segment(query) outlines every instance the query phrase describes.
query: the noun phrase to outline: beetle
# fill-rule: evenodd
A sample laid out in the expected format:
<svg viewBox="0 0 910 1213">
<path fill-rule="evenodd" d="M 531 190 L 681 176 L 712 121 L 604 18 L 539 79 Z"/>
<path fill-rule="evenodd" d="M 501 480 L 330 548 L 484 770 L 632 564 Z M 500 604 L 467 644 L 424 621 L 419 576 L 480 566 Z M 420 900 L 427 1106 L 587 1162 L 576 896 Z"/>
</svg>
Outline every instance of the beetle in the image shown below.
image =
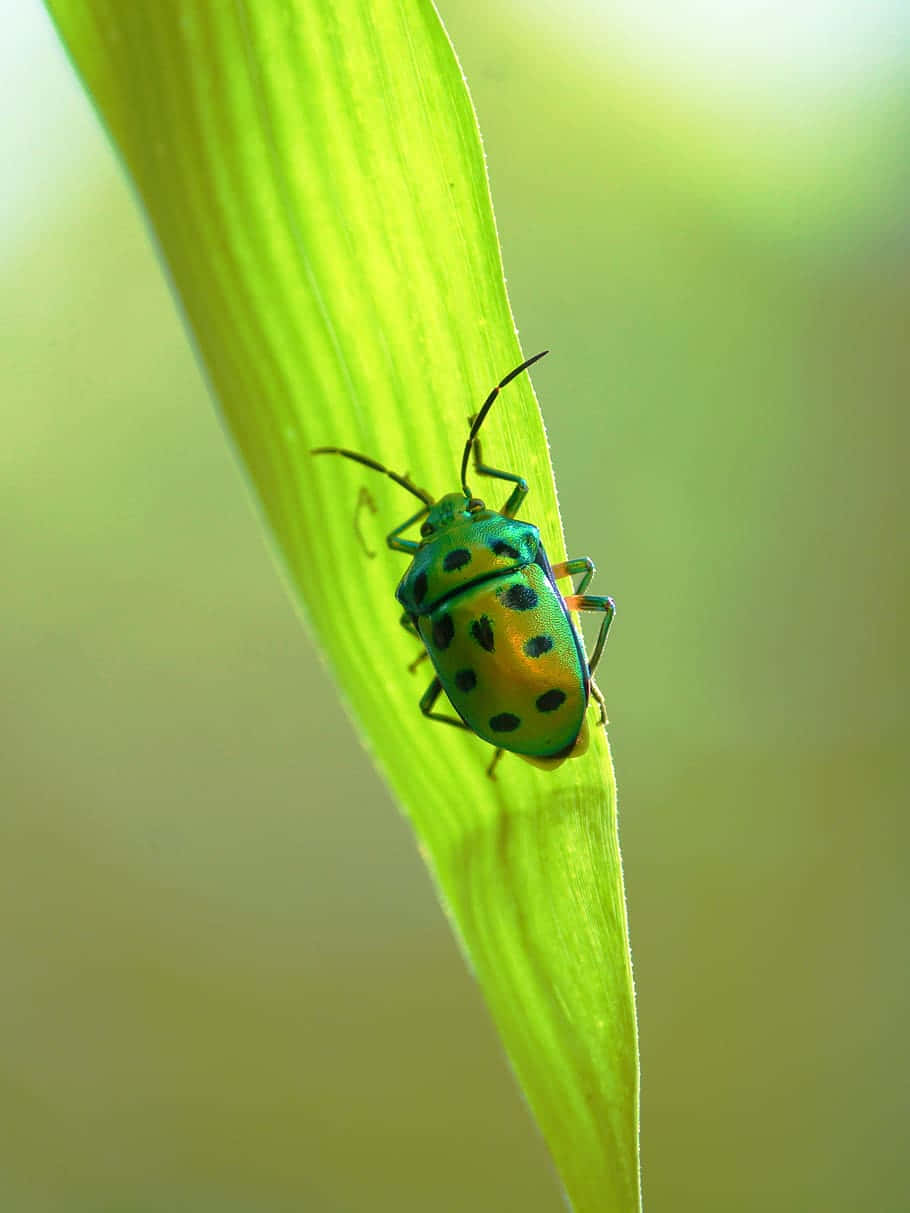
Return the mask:
<svg viewBox="0 0 910 1213">
<path fill-rule="evenodd" d="M 513 752 L 540 766 L 553 767 L 587 747 L 586 712 L 591 695 L 600 705 L 600 724 L 607 722 L 603 698 L 593 679 L 616 610 L 612 598 L 585 594 L 596 568 L 586 556 L 551 565 L 536 526 L 515 517 L 529 490 L 524 477 L 488 466 L 483 461 L 478 433 L 500 391 L 546 354 L 546 350 L 523 362 L 500 381 L 471 420 L 461 463 L 461 489 L 435 499 L 411 481 L 365 455 L 337 447 L 317 447 L 311 454 L 337 454 L 384 474 L 422 501 L 421 509 L 387 534 L 388 547 L 413 558 L 396 591 L 403 627 L 422 642 L 424 650 L 411 669 L 428 656 L 436 673 L 418 705 L 425 717 L 470 731 L 497 748 L 487 772 L 491 776 L 503 751 Z M 514 486 L 500 511 L 489 509 L 469 488 L 466 471 L 473 451 L 474 473 Z M 573 610 L 600 612 L 603 616 L 593 652 L 589 658 L 569 614 Z M 574 594 L 562 596 L 557 581 L 579 575 Z M 458 717 L 434 710 L 443 691 Z M 403 538 L 403 533 L 422 520 L 419 542 Z"/>
</svg>

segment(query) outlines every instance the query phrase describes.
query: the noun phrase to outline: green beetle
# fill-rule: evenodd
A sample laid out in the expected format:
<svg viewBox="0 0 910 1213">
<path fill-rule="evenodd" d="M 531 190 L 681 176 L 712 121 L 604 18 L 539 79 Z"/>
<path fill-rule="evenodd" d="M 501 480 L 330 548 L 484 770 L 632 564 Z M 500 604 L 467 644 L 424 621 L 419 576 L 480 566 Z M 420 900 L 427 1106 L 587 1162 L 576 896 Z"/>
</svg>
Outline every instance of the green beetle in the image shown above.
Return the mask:
<svg viewBox="0 0 910 1213">
<path fill-rule="evenodd" d="M 472 420 L 461 463 L 461 490 L 435 500 L 422 489 L 368 457 L 339 447 L 316 448 L 312 454 L 338 454 L 385 474 L 423 502 L 421 509 L 387 535 L 388 546 L 413 558 L 395 593 L 404 610 L 400 624 L 422 641 L 425 651 L 411 668 L 428 655 L 436 674 L 420 701 L 420 709 L 428 718 L 469 730 L 497 748 L 487 772 L 491 775 L 503 751 L 513 752 L 540 766 L 552 767 L 586 747 L 585 714 L 591 694 L 600 703 L 602 724 L 606 720 L 603 699 L 592 679 L 616 610 L 611 598 L 584 594 L 596 568 L 587 556 L 551 566 L 535 526 L 514 517 L 529 489 L 523 477 L 484 465 L 477 435 L 496 397 L 506 385 L 548 352 L 544 351 L 515 368 L 493 390 Z M 475 473 L 514 485 L 502 511 L 491 510 L 468 489 L 467 468 L 473 450 Z M 568 612 L 574 610 L 602 612 L 603 618 L 592 656 L 588 658 Z M 575 593 L 564 598 L 557 586 L 558 579 L 580 574 Z M 457 713 L 459 719 L 433 710 L 443 690 Z M 403 533 L 422 519 L 419 542 L 402 538 Z"/>
</svg>

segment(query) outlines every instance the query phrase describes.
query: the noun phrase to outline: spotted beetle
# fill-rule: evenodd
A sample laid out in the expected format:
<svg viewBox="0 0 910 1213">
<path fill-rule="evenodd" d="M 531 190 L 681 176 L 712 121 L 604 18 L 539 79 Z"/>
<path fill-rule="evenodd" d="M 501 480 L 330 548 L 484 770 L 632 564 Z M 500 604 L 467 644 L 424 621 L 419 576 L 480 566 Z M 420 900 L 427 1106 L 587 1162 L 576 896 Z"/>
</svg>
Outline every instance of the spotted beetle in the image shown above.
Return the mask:
<svg viewBox="0 0 910 1213">
<path fill-rule="evenodd" d="M 422 642 L 425 650 L 410 668 L 429 656 L 436 673 L 418 705 L 425 717 L 471 731 L 497 748 L 487 772 L 491 775 L 504 750 L 513 752 L 540 766 L 552 767 L 586 746 L 585 712 L 592 694 L 600 706 L 600 724 L 606 721 L 603 698 L 592 679 L 616 610 L 611 598 L 584 594 L 596 570 L 593 561 L 586 557 L 550 565 L 536 526 L 514 518 L 529 489 L 523 477 L 483 464 L 478 433 L 500 390 L 549 351 L 541 352 L 511 371 L 493 390 L 472 419 L 461 463 L 461 490 L 436 500 L 413 482 L 366 456 L 338 447 L 316 448 L 311 454 L 338 454 L 386 475 L 422 501 L 422 508 L 387 535 L 388 546 L 413 558 L 395 593 L 403 612 L 399 623 Z M 514 485 L 502 511 L 491 510 L 468 489 L 467 468 L 473 450 L 475 473 Z M 588 658 L 568 612 L 575 610 L 602 612 L 603 618 L 592 656 Z M 558 579 L 580 574 L 575 594 L 564 597 L 556 586 Z M 443 690 L 459 718 L 433 710 Z M 401 536 L 422 519 L 419 543 Z"/>
</svg>

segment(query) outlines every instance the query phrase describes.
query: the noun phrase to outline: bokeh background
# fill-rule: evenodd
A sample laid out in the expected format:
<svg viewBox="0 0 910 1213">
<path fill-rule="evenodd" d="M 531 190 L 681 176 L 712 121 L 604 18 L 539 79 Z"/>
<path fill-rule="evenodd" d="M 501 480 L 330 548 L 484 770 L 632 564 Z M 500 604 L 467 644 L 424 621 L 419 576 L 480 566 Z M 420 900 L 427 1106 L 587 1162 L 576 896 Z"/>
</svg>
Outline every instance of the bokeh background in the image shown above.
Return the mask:
<svg viewBox="0 0 910 1213">
<path fill-rule="evenodd" d="M 910 379 L 910 12 L 900 3 L 594 2 L 559 6 L 442 0 L 481 118 L 512 301 L 526 351 L 553 349 L 534 375 L 551 437 L 571 554 L 591 553 L 620 610 L 602 673 L 611 716 L 643 1047 L 643 1154 L 646 1206 L 652 1213 L 910 1209 L 908 1165 L 905 681 L 907 386 Z M 365 756 L 287 594 L 187 342 L 133 198 L 36 1 L 3 0 L 0 232 L 0 667 L 0 1208 L 18 1213 L 333 1213 L 560 1209 L 559 1188 L 403 821 Z"/>
</svg>

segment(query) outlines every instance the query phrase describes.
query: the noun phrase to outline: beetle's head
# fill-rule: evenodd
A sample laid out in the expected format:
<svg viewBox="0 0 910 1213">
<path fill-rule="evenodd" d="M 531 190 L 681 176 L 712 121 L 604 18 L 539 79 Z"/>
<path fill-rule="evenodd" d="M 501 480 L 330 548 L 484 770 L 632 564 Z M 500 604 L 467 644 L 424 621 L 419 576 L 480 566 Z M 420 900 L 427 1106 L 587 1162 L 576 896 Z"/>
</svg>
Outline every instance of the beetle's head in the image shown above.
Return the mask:
<svg viewBox="0 0 910 1213">
<path fill-rule="evenodd" d="M 454 492 L 441 497 L 430 509 L 427 516 L 420 529 L 422 539 L 427 540 L 454 525 L 459 525 L 474 518 L 487 509 L 484 503 L 479 498 L 466 496 L 461 492 Z"/>
</svg>

